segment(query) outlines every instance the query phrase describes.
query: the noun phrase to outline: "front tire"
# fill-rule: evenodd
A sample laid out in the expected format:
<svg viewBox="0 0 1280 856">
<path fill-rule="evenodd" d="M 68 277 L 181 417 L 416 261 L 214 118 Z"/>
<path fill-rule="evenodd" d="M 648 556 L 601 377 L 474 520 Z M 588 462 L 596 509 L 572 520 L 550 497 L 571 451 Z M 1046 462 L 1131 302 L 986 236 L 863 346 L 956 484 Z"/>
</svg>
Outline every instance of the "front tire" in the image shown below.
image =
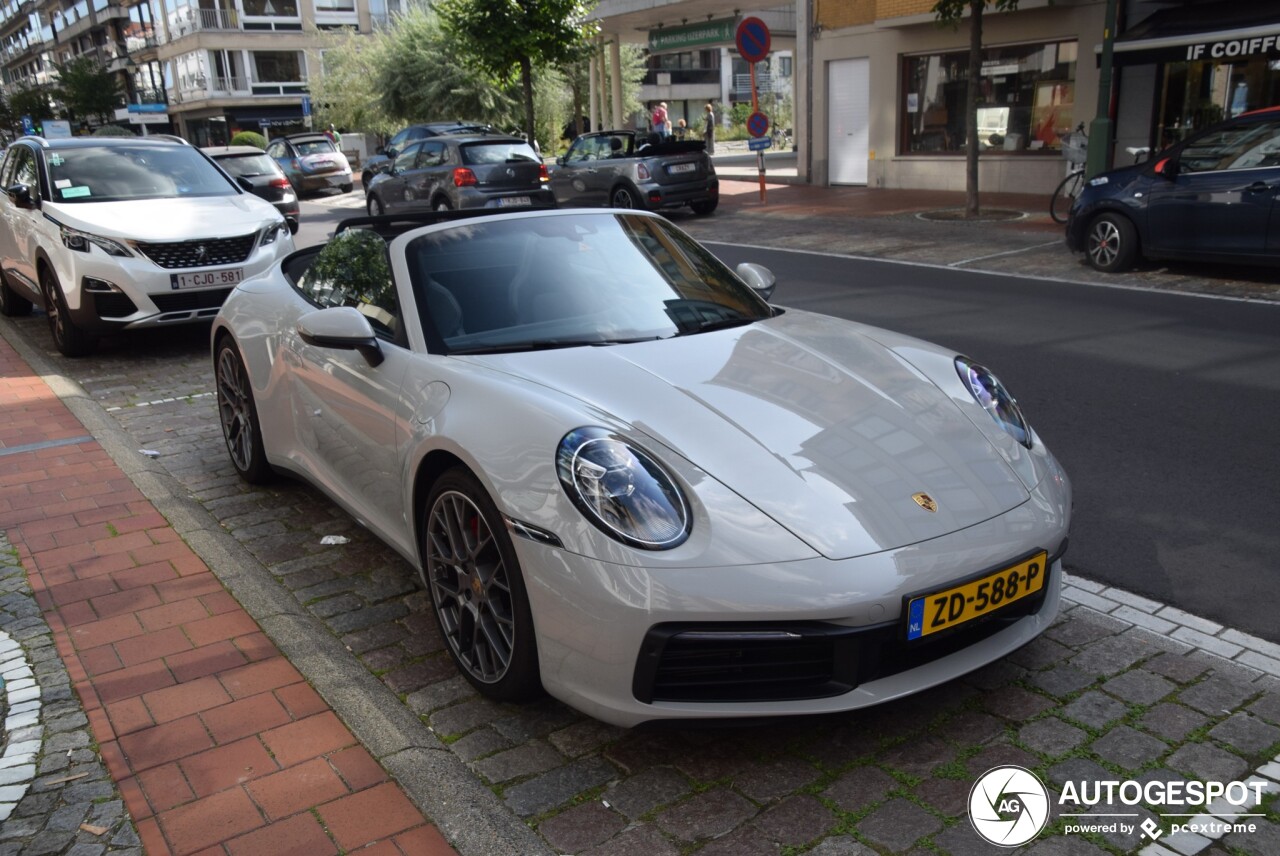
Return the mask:
<svg viewBox="0 0 1280 856">
<path fill-rule="evenodd" d="M 96 336 L 75 325 L 72 319 L 60 285 L 51 268 L 44 266 L 39 273 L 40 283 L 51 332 L 55 346 L 65 356 L 74 358 L 87 355 L 93 351 L 97 343 Z"/>
<path fill-rule="evenodd" d="M 260 426 L 251 384 L 233 339 L 227 336 L 220 340 L 215 355 L 216 395 L 220 422 L 231 462 L 242 479 L 251 484 L 261 484 L 270 480 L 272 472 L 265 455 Z"/>
<path fill-rule="evenodd" d="M 1138 237 L 1135 227 L 1127 217 L 1114 213 L 1103 213 L 1094 218 L 1089 224 L 1085 239 L 1085 253 L 1089 264 L 1097 270 L 1108 273 L 1114 273 L 1126 270 L 1132 266 L 1138 255 Z"/>
<path fill-rule="evenodd" d="M 442 197 L 437 199 L 433 206 L 433 210 L 437 212 L 443 212 L 452 210 L 452 206 L 447 198 Z"/>
<path fill-rule="evenodd" d="M 367 209 L 370 216 L 379 216 L 383 215 L 384 211 L 382 204 L 376 196 L 370 196 L 367 201 Z"/>
<path fill-rule="evenodd" d="M 0 314 L 9 317 L 27 316 L 31 311 L 33 306 L 31 301 L 17 293 L 9 284 L 6 276 L 0 272 Z"/>
<path fill-rule="evenodd" d="M 507 702 L 527 700 L 542 693 L 532 618 L 522 573 L 502 516 L 480 483 L 464 468 L 458 467 L 443 474 L 431 489 L 420 531 L 426 577 L 439 626 L 454 660 L 465 678 L 483 695 L 493 700 Z"/>
</svg>

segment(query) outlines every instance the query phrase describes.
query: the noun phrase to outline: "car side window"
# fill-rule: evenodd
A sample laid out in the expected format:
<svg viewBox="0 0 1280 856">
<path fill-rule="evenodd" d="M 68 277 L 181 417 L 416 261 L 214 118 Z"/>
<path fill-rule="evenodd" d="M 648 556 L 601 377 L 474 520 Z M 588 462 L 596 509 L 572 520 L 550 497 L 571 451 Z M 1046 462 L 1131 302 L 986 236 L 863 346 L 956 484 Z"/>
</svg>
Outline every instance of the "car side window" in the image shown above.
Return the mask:
<svg viewBox="0 0 1280 856">
<path fill-rule="evenodd" d="M 29 189 L 32 200 L 40 198 L 38 168 L 33 152 L 27 146 L 19 146 L 16 151 L 12 165 L 12 174 L 7 173 L 6 188 L 18 184 L 26 185 Z"/>
<path fill-rule="evenodd" d="M 1250 169 L 1273 167 L 1280 167 L 1280 121 L 1257 124 L 1253 129 L 1254 133 L 1244 135 L 1224 168 L 1229 170 Z"/>
<path fill-rule="evenodd" d="M 385 240 L 374 232 L 362 229 L 353 229 L 341 233 L 326 244 L 294 287 L 309 301 L 321 309 L 339 306 L 353 307 L 368 319 L 375 335 L 390 342 L 397 342 L 402 328 L 401 316 Z"/>
<path fill-rule="evenodd" d="M 269 156 L 275 159 L 283 158 L 285 155 L 284 149 L 282 143 L 276 142 L 268 146 L 266 151 Z"/>
<path fill-rule="evenodd" d="M 1280 121 L 1228 125 L 1191 141 L 1180 153 L 1179 162 L 1182 171 L 1187 173 L 1249 169 L 1280 165 Z"/>
<path fill-rule="evenodd" d="M 396 156 L 394 163 L 394 169 L 399 172 L 409 170 L 414 168 L 418 153 L 422 145 L 416 143 L 407 147 L 406 149 Z"/>
<path fill-rule="evenodd" d="M 424 168 L 437 166 L 444 162 L 445 144 L 437 142 L 427 142 L 422 144 L 419 157 L 417 163 L 418 168 Z"/>
</svg>

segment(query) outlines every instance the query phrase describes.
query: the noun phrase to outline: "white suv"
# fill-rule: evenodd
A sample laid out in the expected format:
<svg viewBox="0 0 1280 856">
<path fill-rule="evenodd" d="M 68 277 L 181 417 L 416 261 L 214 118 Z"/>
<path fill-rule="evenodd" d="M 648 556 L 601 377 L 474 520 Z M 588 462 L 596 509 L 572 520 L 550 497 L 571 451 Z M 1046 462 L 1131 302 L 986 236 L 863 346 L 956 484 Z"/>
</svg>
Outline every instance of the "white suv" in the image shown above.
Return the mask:
<svg viewBox="0 0 1280 856">
<path fill-rule="evenodd" d="M 25 136 L 7 147 L 0 176 L 0 314 L 23 315 L 36 303 L 45 307 L 56 347 L 68 357 L 91 353 L 100 333 L 212 319 L 235 284 L 262 272 L 295 249 L 289 229 L 278 210 L 237 183 L 196 148 L 175 137 L 46 139 Z"/>
</svg>

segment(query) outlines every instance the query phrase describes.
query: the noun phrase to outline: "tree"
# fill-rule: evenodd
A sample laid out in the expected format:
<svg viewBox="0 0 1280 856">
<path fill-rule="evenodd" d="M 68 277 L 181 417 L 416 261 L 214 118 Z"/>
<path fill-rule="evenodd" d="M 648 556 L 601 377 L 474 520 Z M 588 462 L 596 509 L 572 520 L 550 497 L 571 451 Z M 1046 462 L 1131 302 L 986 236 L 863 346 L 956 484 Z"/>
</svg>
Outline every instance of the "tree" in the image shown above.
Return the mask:
<svg viewBox="0 0 1280 856">
<path fill-rule="evenodd" d="M 7 97 L 7 105 L 11 114 L 11 122 L 15 125 L 19 124 L 22 116 L 29 116 L 35 124 L 39 124 L 43 119 L 52 118 L 53 113 L 48 91 L 41 87 L 22 84 L 18 84 L 9 90 Z"/>
<path fill-rule="evenodd" d="M 388 113 L 381 84 L 390 36 L 386 30 L 378 29 L 371 33 L 357 34 L 349 30 L 323 33 L 323 55 L 314 66 L 322 70 L 309 80 L 309 90 L 319 126 L 324 127 L 331 123 L 341 128 L 387 134 L 395 131 L 399 120 Z"/>
<path fill-rule="evenodd" d="M 400 122 L 435 120 L 481 121 L 503 127 L 516 115 L 516 100 L 510 91 L 468 60 L 432 9 L 413 6 L 407 13 L 397 18 L 388 33 L 385 49 L 379 56 L 375 81 L 382 94 L 382 110 Z"/>
<path fill-rule="evenodd" d="M 119 80 L 99 62 L 87 56 L 82 55 L 63 63 L 54 63 L 58 78 L 53 90 L 54 97 L 61 101 L 68 119 L 79 119 L 94 118 L 105 123 L 119 105 Z"/>
<path fill-rule="evenodd" d="M 442 0 L 437 6 L 445 29 L 457 42 L 473 63 L 491 73 L 504 83 L 510 81 L 518 69 L 523 98 L 525 132 L 531 140 L 536 137 L 533 83 L 535 65 L 558 67 L 569 65 L 583 57 L 598 26 L 584 21 L 589 6 L 582 0 Z"/>
<path fill-rule="evenodd" d="M 966 98 L 966 217 L 977 217 L 979 213 L 979 175 L 978 168 L 979 142 L 977 134 L 977 110 L 982 59 L 982 37 L 983 15 L 988 5 L 998 12 L 1017 10 L 1019 0 L 937 0 L 932 10 L 940 23 L 957 29 L 968 11 L 970 33 Z"/>
</svg>

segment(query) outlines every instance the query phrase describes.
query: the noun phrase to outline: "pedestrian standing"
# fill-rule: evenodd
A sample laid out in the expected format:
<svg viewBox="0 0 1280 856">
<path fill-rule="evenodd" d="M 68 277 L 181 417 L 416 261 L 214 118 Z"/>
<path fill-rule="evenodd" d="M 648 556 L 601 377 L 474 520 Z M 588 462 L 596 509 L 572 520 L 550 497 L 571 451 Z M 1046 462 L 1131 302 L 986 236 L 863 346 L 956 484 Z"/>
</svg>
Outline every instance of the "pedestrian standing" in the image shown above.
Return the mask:
<svg viewBox="0 0 1280 856">
<path fill-rule="evenodd" d="M 704 138 L 707 154 L 714 154 L 715 144 L 715 115 L 712 102 L 708 102 L 705 106 L 704 111 Z"/>
<path fill-rule="evenodd" d="M 685 139 L 687 128 L 686 120 L 684 118 L 680 118 L 677 123 L 675 134 L 677 140 L 682 141 Z"/>
<path fill-rule="evenodd" d="M 671 127 L 666 102 L 660 102 L 654 112 L 654 118 L 655 132 L 664 139 L 671 134 Z"/>
</svg>

